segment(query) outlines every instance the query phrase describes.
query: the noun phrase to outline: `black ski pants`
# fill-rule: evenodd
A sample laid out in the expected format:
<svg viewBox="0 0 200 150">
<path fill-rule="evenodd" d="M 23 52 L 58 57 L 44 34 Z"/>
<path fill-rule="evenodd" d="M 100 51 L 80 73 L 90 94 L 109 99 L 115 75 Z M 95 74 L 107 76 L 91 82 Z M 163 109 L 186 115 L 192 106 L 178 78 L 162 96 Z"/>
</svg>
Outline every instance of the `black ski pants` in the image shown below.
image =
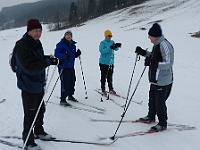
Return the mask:
<svg viewBox="0 0 200 150">
<path fill-rule="evenodd" d="M 109 67 L 109 65 L 99 64 L 101 73 L 101 77 L 100 82 L 101 80 L 101 89 L 104 90 L 105 90 L 105 86 L 106 80 L 107 79 L 109 90 L 112 90 L 113 88 L 113 75 L 114 65 L 110 65 Z"/>
<path fill-rule="evenodd" d="M 75 80 L 76 82 L 75 69 L 73 68 L 68 68 L 60 69 L 59 67 L 59 71 L 58 69 L 60 75 L 61 85 L 61 101 L 66 101 L 66 97 L 69 96 L 70 96 L 74 95 L 75 89 Z M 61 72 L 62 70 L 62 74 Z"/>
<path fill-rule="evenodd" d="M 24 91 L 21 92 L 23 106 L 24 112 L 24 118 L 23 129 L 22 138 L 25 143 L 25 141 L 29 132 L 30 128 L 32 124 L 39 106 L 42 100 L 44 95 L 44 91 L 43 91 L 39 93 L 31 93 Z M 44 116 L 45 108 L 44 102 L 43 102 L 41 107 L 37 118 L 34 125 L 34 132 L 35 134 L 39 134 L 44 132 L 43 125 L 44 124 L 43 121 Z M 27 142 L 27 146 L 29 144 L 32 144 L 34 141 L 34 137 L 33 130 L 32 128 L 31 133 Z"/>
<path fill-rule="evenodd" d="M 150 86 L 149 97 L 149 110 L 148 115 L 151 119 L 155 119 L 156 114 L 157 114 L 159 122 L 159 125 L 163 126 L 167 126 L 167 118 L 168 120 L 167 114 L 167 110 L 166 101 L 168 98 L 170 94 L 172 86 L 172 84 L 170 84 L 166 86 L 160 86 L 151 84 Z"/>
</svg>

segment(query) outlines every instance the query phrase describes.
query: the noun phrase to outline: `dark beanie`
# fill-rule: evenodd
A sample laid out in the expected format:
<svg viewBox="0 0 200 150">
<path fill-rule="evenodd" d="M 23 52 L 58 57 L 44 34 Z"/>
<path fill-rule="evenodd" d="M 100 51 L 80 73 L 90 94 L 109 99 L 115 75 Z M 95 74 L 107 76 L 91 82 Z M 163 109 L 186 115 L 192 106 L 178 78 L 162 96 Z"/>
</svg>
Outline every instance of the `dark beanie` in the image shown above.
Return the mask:
<svg viewBox="0 0 200 150">
<path fill-rule="evenodd" d="M 30 19 L 27 24 L 27 32 L 28 32 L 34 29 L 42 29 L 42 25 L 40 24 L 39 20 L 35 19 Z"/>
<path fill-rule="evenodd" d="M 153 25 L 149 30 L 148 35 L 154 37 L 158 37 L 162 36 L 162 30 L 159 24 L 158 23 L 154 23 Z"/>
<path fill-rule="evenodd" d="M 69 30 L 65 32 L 64 36 L 69 35 L 71 35 L 72 38 L 72 32 L 73 31 Z"/>
</svg>

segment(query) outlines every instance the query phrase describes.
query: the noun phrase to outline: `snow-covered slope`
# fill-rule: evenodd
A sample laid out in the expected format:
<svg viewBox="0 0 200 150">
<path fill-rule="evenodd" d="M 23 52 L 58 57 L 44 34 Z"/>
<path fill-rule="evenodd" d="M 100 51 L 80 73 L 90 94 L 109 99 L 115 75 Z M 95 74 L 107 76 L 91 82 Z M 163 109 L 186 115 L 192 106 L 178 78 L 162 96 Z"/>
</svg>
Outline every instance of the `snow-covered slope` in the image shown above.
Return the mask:
<svg viewBox="0 0 200 150">
<path fill-rule="evenodd" d="M 121 95 L 126 96 L 135 59 L 135 47 L 139 45 L 144 48 L 153 48 L 146 34 L 154 21 L 160 21 L 165 37 L 172 43 L 175 48 L 174 79 L 174 83 L 172 92 L 167 102 L 168 108 L 169 123 L 187 124 L 191 126 L 196 126 L 196 130 L 180 132 L 176 130 L 149 135 L 119 139 L 116 143 L 110 146 L 100 146 L 79 144 L 59 143 L 35 141 L 46 150 L 84 150 L 89 149 L 98 150 L 102 149 L 117 150 L 131 150 L 135 149 L 140 150 L 153 150 L 157 149 L 162 150 L 189 150 L 187 149 L 196 150 L 200 147 L 200 129 L 199 111 L 200 107 L 199 98 L 199 76 L 200 72 L 199 49 L 199 39 L 193 38 L 188 33 L 199 31 L 200 13 L 200 0 L 153 0 L 146 3 L 111 13 L 87 22 L 81 27 L 72 28 L 74 40 L 78 42 L 76 46 L 82 50 L 82 64 L 88 92 L 88 100 L 85 99 L 85 92 L 81 72 L 79 60 L 76 60 L 76 73 L 77 77 L 75 97 L 80 101 L 88 104 L 107 109 L 104 115 L 61 107 L 58 105 L 59 99 L 54 96 L 59 96 L 60 90 L 60 84 L 59 81 L 50 101 L 57 104 L 48 103 L 45 118 L 45 128 L 47 132 L 59 138 L 68 139 L 90 140 L 94 141 L 101 137 L 113 135 L 119 123 L 105 123 L 91 122 L 89 118 L 104 119 L 121 119 L 122 108 L 109 101 L 100 102 L 101 96 L 93 90 L 100 88 L 100 73 L 98 64 L 99 52 L 98 50 L 99 42 L 104 39 L 103 33 L 106 29 L 110 29 L 113 33 L 113 39 L 117 42 L 122 42 L 122 48 L 116 54 L 115 62 L 114 83 L 115 90 Z M 14 135 L 21 136 L 23 117 L 23 110 L 21 100 L 20 91 L 16 86 L 16 76 L 12 73 L 8 63 L 8 57 L 16 41 L 21 38 L 26 31 L 26 27 L 16 29 L 0 31 L 1 54 L 0 57 L 0 80 L 0 99 L 6 98 L 6 102 L 0 104 L 0 135 Z M 143 101 L 143 105 L 139 105 L 132 102 L 124 119 L 135 119 L 145 116 L 147 112 L 149 84 L 147 78 L 147 73 L 146 71 L 133 98 L 134 101 Z M 45 25 L 41 40 L 46 54 L 53 54 L 55 46 L 63 36 L 65 31 L 49 32 Z M 148 130 L 152 125 L 125 123 L 121 127 L 116 135 Z M 141 58 L 136 67 L 131 94 L 143 70 L 143 58 Z M 57 70 L 46 95 L 45 101 L 47 99 L 58 76 Z M 125 103 L 124 99 L 112 97 L 121 105 Z M 0 149 L 10 150 L 16 149 L 0 144 Z M 50 66 L 49 78 L 51 77 L 54 67 Z M 22 144 L 22 140 L 8 140 L 13 142 Z M 147 30 L 140 30 L 142 28 Z"/>
</svg>

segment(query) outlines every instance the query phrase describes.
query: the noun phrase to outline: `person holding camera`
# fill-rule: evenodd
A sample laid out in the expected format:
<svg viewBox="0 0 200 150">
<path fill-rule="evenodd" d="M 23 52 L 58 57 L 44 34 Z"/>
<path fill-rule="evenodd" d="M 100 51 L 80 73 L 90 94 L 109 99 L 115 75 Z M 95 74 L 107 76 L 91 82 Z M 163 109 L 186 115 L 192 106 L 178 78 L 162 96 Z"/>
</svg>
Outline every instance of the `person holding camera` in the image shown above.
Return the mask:
<svg viewBox="0 0 200 150">
<path fill-rule="evenodd" d="M 140 121 L 145 122 L 152 123 L 150 122 L 155 122 L 155 116 L 157 115 L 159 121 L 157 125 L 150 128 L 152 129 L 149 130 L 158 131 L 167 130 L 167 110 L 166 101 L 168 98 L 170 94 L 173 82 L 173 71 L 172 67 L 174 62 L 174 49 L 171 43 L 166 39 L 162 33 L 161 26 L 157 23 L 155 23 L 150 29 L 148 33 L 150 41 L 154 44 L 153 48 L 151 52 L 144 50 L 139 46 L 136 49 L 135 53 L 136 53 L 145 57 L 145 63 L 144 65 L 149 67 L 149 80 L 151 84 L 150 86 L 149 97 L 149 108 L 148 115 L 144 117 L 139 119 Z"/>
<path fill-rule="evenodd" d="M 100 54 L 99 63 L 101 74 L 101 80 L 100 78 L 101 84 L 101 89 L 103 93 L 105 96 L 107 95 L 105 87 L 106 79 L 107 79 L 109 90 L 110 94 L 116 94 L 113 87 L 113 79 L 114 61 L 114 51 L 118 51 L 121 46 L 121 43 L 116 43 L 112 40 L 112 32 L 110 30 L 106 30 L 104 33 L 105 38 L 104 40 L 100 42 L 99 49 Z"/>
<path fill-rule="evenodd" d="M 44 55 L 44 51 L 41 43 L 39 39 L 40 39 L 42 32 L 42 26 L 39 21 L 40 20 L 34 19 L 30 19 L 27 24 L 27 31 L 20 40 L 17 41 L 13 50 L 13 57 L 15 57 L 16 63 L 15 71 L 17 78 L 17 85 L 21 92 L 23 106 L 24 112 L 24 120 L 22 137 L 25 147 L 25 149 L 30 150 L 35 149 L 39 150 L 41 149 L 35 142 L 34 138 L 45 139 L 50 139 L 54 137 L 46 133 L 43 127 L 44 122 L 43 121 L 45 110 L 45 106 L 44 101 L 42 102 L 43 98 L 45 92 L 44 88 L 46 84 L 45 74 L 45 70 L 48 66 L 53 65 L 58 65 L 58 59 L 49 57 Z M 40 108 L 39 113 L 35 122 L 33 129 L 30 129 L 39 107 L 41 102 L 43 103 Z M 28 137 L 29 130 L 31 135 Z"/>
<path fill-rule="evenodd" d="M 60 105 L 67 106 L 72 106 L 66 100 L 67 96 L 69 101 L 70 100 L 74 102 L 78 102 L 76 98 L 74 98 L 75 87 L 75 83 L 76 79 L 74 66 L 75 60 L 75 58 L 78 58 L 81 54 L 81 53 L 80 49 L 76 50 L 76 43 L 72 38 L 72 33 L 69 29 L 64 35 L 64 36 L 61 40 L 56 46 L 54 56 L 59 59 L 58 71 L 59 71 L 61 83 L 61 90 Z"/>
</svg>

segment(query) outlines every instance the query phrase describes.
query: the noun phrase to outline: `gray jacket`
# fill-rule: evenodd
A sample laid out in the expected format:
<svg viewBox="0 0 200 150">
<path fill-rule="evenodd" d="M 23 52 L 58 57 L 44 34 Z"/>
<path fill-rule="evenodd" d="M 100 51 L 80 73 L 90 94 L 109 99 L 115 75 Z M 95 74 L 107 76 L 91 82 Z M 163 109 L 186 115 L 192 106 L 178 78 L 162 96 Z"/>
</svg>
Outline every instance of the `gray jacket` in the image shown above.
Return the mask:
<svg viewBox="0 0 200 150">
<path fill-rule="evenodd" d="M 171 43 L 166 39 L 165 38 L 163 34 L 154 44 L 152 52 L 147 51 L 146 57 L 149 57 L 151 61 L 150 60 L 149 73 L 149 80 L 152 84 L 160 86 L 165 86 L 170 84 L 173 83 L 173 71 L 172 67 L 174 62 L 174 49 Z"/>
</svg>

